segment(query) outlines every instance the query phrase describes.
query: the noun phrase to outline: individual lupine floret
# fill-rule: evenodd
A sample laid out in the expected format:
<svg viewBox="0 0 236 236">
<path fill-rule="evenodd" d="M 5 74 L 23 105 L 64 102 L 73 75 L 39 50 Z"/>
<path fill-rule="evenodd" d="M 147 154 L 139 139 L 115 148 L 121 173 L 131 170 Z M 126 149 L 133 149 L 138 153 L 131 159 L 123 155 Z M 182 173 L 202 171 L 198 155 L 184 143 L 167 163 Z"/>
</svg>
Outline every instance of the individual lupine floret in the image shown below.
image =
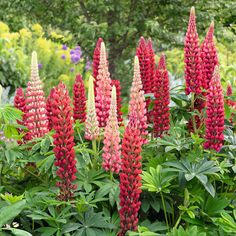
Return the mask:
<svg viewBox="0 0 236 236">
<path fill-rule="evenodd" d="M 91 76 L 90 75 L 89 82 L 88 96 L 87 103 L 87 114 L 85 124 L 85 138 L 88 140 L 93 140 L 99 137 L 99 128 L 98 123 L 95 106 L 94 87 L 94 78 Z"/>
<path fill-rule="evenodd" d="M 53 135 L 55 148 L 53 150 L 55 154 L 56 159 L 55 164 L 58 168 L 56 174 L 60 179 L 57 183 L 57 185 L 60 189 L 60 193 L 58 197 L 61 200 L 69 200 L 73 199 L 74 191 L 77 186 L 73 182 L 76 178 L 76 164 L 74 146 L 74 140 L 73 119 L 73 115 L 72 111 L 71 102 L 68 91 L 65 86 L 61 81 L 60 84 L 55 88 L 53 96 L 52 107 L 52 117 L 53 127 L 56 133 Z"/>
<path fill-rule="evenodd" d="M 147 143 L 147 125 L 146 110 L 146 106 L 143 88 L 141 79 L 140 74 L 139 60 L 137 56 L 135 56 L 134 63 L 134 69 L 133 80 L 130 93 L 129 110 L 129 120 L 136 120 L 137 124 L 137 128 L 140 129 L 144 144 L 145 143 Z"/>
<path fill-rule="evenodd" d="M 102 41 L 101 46 L 100 55 L 99 68 L 97 78 L 97 84 L 95 101 L 96 109 L 97 116 L 99 124 L 99 127 L 105 127 L 106 125 L 109 114 L 110 105 L 111 99 L 111 81 L 110 74 L 108 70 L 108 65 L 106 57 L 106 52 L 105 45 Z"/>
<path fill-rule="evenodd" d="M 53 129 L 52 114 L 52 103 L 54 98 L 53 97 L 54 92 L 55 88 L 52 88 L 50 91 L 49 95 L 46 102 L 47 115 L 48 119 L 48 126 L 49 130 L 52 130 Z"/>
<path fill-rule="evenodd" d="M 210 26 L 206 36 L 201 46 L 201 50 L 202 68 L 203 72 L 202 77 L 203 75 L 203 80 L 202 87 L 206 90 L 208 90 L 209 86 L 209 83 L 212 77 L 214 70 L 215 67 L 218 63 L 218 58 L 217 53 L 214 42 L 213 38 L 214 34 L 214 23 L 212 22 Z"/>
<path fill-rule="evenodd" d="M 218 152 L 219 152 L 223 144 L 224 136 L 223 132 L 224 130 L 224 98 L 221 84 L 220 79 L 220 71 L 219 66 L 216 66 L 214 72 L 213 76 L 209 84 L 209 88 L 207 96 L 206 112 L 207 116 L 206 121 L 206 130 L 204 147 L 207 149 L 214 149 Z"/>
<path fill-rule="evenodd" d="M 138 222 L 138 212 L 140 208 L 141 204 L 140 200 L 141 188 L 141 178 L 140 174 L 142 173 L 141 164 L 141 155 L 143 140 L 141 136 L 140 130 L 135 120 L 131 119 L 128 124 L 125 130 L 124 136 L 122 142 L 122 162 L 120 176 L 120 208 L 119 212 L 120 218 L 120 225 L 121 229 L 118 235 L 122 236 L 126 235 L 126 232 L 130 230 L 135 231 L 137 230 Z"/>
<path fill-rule="evenodd" d="M 85 122 L 86 118 L 86 94 L 85 87 L 83 82 L 82 77 L 79 73 L 76 77 L 76 79 L 73 88 L 73 103 L 74 107 L 73 112 L 74 121 L 78 120 L 82 123 Z"/>
<path fill-rule="evenodd" d="M 102 167 L 107 171 L 111 170 L 110 171 L 115 173 L 119 173 L 121 164 L 120 137 L 119 127 L 117 117 L 117 107 L 116 102 L 117 104 L 116 93 L 116 88 L 114 85 L 112 88 L 112 95 L 109 116 L 106 127 L 105 128 L 104 137 L 103 158 L 103 162 Z"/>
<path fill-rule="evenodd" d="M 101 44 L 103 41 L 103 39 L 101 38 L 99 38 L 96 44 L 96 46 L 94 50 L 93 59 L 92 67 L 93 69 L 94 84 L 95 94 L 96 96 L 97 81 L 97 77 L 99 68 L 100 56 L 100 52 Z"/>
<path fill-rule="evenodd" d="M 166 68 L 165 58 L 164 54 L 162 54 L 159 61 L 158 67 L 156 71 L 155 78 L 155 89 L 154 94 L 155 98 L 153 112 L 153 124 L 154 122 L 153 132 L 155 137 L 162 137 L 162 136 L 165 132 L 169 130 L 170 126 L 170 114 L 169 105 L 170 101 L 169 88 L 169 83 L 168 72 Z"/>
<path fill-rule="evenodd" d="M 31 66 L 31 76 L 29 81 L 28 84 L 26 92 L 26 111 L 27 109 L 26 118 L 26 125 L 29 131 L 31 138 L 41 137 L 48 133 L 48 120 L 47 116 L 46 103 L 43 90 L 42 87 L 42 83 L 39 77 L 38 68 L 37 55 L 35 51 L 32 53 Z"/>
<path fill-rule="evenodd" d="M 119 126 L 122 126 L 123 121 L 121 109 L 122 100 L 121 96 L 121 92 L 120 81 L 118 80 L 111 80 L 112 87 L 114 85 L 116 88 L 117 105 L 117 117 Z"/>
<path fill-rule="evenodd" d="M 195 10 L 193 6 L 191 9 L 190 15 L 187 32 L 186 35 L 184 45 L 184 54 L 185 70 L 186 90 L 185 90 L 187 95 L 191 93 L 200 94 L 202 90 L 201 91 L 202 83 L 202 66 L 201 55 L 200 51 L 199 42 L 196 26 L 196 21 Z"/>
</svg>

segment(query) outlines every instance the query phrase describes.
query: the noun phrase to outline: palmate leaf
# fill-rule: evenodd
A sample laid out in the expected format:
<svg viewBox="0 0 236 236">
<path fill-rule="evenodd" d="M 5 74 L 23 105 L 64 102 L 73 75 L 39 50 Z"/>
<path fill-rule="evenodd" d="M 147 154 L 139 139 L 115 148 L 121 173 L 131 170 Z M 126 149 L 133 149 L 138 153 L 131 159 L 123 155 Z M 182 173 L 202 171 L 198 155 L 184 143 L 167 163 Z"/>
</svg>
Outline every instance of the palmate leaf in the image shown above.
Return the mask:
<svg viewBox="0 0 236 236">
<path fill-rule="evenodd" d="M 198 163 L 191 163 L 188 159 L 184 159 L 178 162 L 177 161 L 173 162 L 167 162 L 164 164 L 168 166 L 171 167 L 166 170 L 170 171 L 182 173 L 187 181 L 191 181 L 192 179 L 197 178 L 202 184 L 207 191 L 214 197 L 215 195 L 215 190 L 213 186 L 210 182 L 208 178 L 208 176 L 213 176 L 218 174 L 216 173 L 220 171 L 220 168 L 216 166 L 214 161 L 210 161 L 204 160 Z"/>
</svg>

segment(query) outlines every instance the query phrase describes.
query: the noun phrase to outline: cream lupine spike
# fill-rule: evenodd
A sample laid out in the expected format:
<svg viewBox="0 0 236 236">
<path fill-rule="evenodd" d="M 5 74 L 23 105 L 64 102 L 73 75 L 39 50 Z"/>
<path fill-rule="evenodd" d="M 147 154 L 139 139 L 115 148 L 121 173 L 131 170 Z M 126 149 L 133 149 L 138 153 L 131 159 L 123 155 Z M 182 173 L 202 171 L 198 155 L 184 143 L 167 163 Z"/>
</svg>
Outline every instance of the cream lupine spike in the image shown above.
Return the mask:
<svg viewBox="0 0 236 236">
<path fill-rule="evenodd" d="M 95 106 L 94 86 L 94 78 L 91 76 L 90 75 L 89 82 L 88 96 L 87 105 L 87 111 L 85 125 L 85 138 L 89 140 L 93 140 L 97 138 L 99 135 L 99 130 L 98 123 Z"/>
<path fill-rule="evenodd" d="M 103 163 L 102 165 L 105 170 L 108 171 L 110 170 L 112 172 L 119 173 L 121 166 L 121 154 L 120 135 L 118 122 L 117 115 L 117 105 L 116 92 L 116 88 L 114 85 L 112 88 L 111 104 L 110 106 L 109 117 L 107 121 L 107 124 L 105 128 L 104 137 L 103 158 Z"/>
<path fill-rule="evenodd" d="M 31 76 L 27 86 L 26 95 L 26 124 L 29 131 L 29 136 L 30 138 L 41 137 L 48 133 L 48 121 L 46 107 L 46 101 L 42 87 L 42 83 L 39 76 L 38 69 L 38 65 L 37 54 L 35 51 L 32 53 L 31 64 Z"/>
<path fill-rule="evenodd" d="M 0 105 L 1 103 L 2 92 L 3 90 L 1 84 L 0 86 Z"/>
<path fill-rule="evenodd" d="M 131 120 L 137 123 L 137 128 L 139 128 L 143 137 L 143 140 L 145 144 L 147 141 L 146 137 L 147 133 L 146 128 L 147 130 L 147 128 L 146 105 L 145 100 L 142 82 L 141 80 L 140 71 L 139 60 L 137 56 L 135 56 L 134 63 L 134 69 L 133 80 L 131 88 L 130 96 L 129 109 L 129 120 Z"/>
<path fill-rule="evenodd" d="M 96 85 L 97 83 L 96 92 L 96 111 L 99 124 L 99 127 L 105 127 L 109 116 L 109 112 L 111 99 L 111 81 L 110 74 L 108 68 L 108 64 L 107 59 L 105 46 L 104 42 L 101 43 L 100 58 L 98 70 L 97 80 Z"/>
</svg>

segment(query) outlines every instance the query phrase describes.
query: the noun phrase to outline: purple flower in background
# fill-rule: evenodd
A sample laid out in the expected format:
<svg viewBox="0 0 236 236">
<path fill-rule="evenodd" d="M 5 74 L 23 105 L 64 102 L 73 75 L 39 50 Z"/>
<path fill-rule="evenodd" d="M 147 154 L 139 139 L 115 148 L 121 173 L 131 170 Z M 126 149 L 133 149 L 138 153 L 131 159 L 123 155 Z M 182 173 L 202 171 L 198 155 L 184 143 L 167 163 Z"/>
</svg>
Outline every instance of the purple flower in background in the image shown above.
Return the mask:
<svg viewBox="0 0 236 236">
<path fill-rule="evenodd" d="M 74 72 L 74 68 L 70 68 L 70 72 Z"/>
<path fill-rule="evenodd" d="M 67 45 L 62 45 L 62 50 L 67 50 Z"/>
<path fill-rule="evenodd" d="M 70 55 L 73 55 L 75 52 L 76 51 L 72 49 L 71 51 L 70 49 Z"/>
<path fill-rule="evenodd" d="M 90 60 L 87 59 L 86 65 L 85 68 L 86 71 L 91 69 L 91 64 L 92 64 Z"/>
<path fill-rule="evenodd" d="M 61 59 L 64 59 L 62 60 L 66 59 L 66 57 L 63 53 L 63 55 L 61 55 Z"/>
<path fill-rule="evenodd" d="M 38 69 L 42 69 L 43 66 L 40 62 L 38 65 Z"/>
</svg>

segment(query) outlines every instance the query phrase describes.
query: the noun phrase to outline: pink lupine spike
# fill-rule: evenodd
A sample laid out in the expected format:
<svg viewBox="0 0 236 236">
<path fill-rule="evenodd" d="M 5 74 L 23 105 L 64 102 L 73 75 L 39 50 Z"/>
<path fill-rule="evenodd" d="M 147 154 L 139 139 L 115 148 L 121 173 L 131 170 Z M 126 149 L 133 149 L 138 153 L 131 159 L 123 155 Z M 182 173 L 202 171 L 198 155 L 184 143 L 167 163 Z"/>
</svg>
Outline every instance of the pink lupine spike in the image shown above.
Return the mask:
<svg viewBox="0 0 236 236">
<path fill-rule="evenodd" d="M 102 167 L 107 171 L 111 170 L 110 171 L 115 173 L 119 173 L 121 164 L 120 137 L 118 122 L 117 117 L 117 107 L 116 102 L 117 104 L 116 93 L 116 89 L 114 85 L 112 88 L 112 95 L 109 116 L 106 127 L 105 128 L 104 137 L 103 158 L 103 162 Z"/>
<path fill-rule="evenodd" d="M 31 65 L 31 75 L 30 79 L 28 83 L 26 95 L 26 111 L 27 109 L 26 118 L 26 124 L 30 134 L 31 138 L 41 137 L 48 133 L 48 122 L 46 106 L 46 101 L 42 87 L 42 83 L 39 77 L 38 70 L 37 52 L 36 54 L 35 50 L 32 54 Z"/>
<path fill-rule="evenodd" d="M 85 138 L 88 140 L 93 140 L 99 137 L 99 128 L 98 123 L 95 106 L 94 89 L 94 78 L 91 76 L 90 75 L 89 82 L 88 96 L 87 105 L 87 114 L 85 124 Z"/>
<path fill-rule="evenodd" d="M 74 148 L 74 138 L 73 121 L 72 117 L 73 115 L 69 93 L 64 84 L 62 82 L 55 88 L 53 96 L 52 105 L 52 117 L 53 127 L 56 133 L 53 135 L 55 148 L 53 150 L 55 154 L 56 159 L 55 164 L 58 168 L 56 174 L 61 179 L 57 182 L 57 186 L 61 189 L 58 198 L 65 201 L 73 199 L 74 190 L 78 187 L 72 182 L 77 179 L 75 175 L 77 171 L 76 168 L 76 164 Z"/>
<path fill-rule="evenodd" d="M 206 112 L 207 116 L 205 123 L 206 123 L 206 130 L 204 147 L 207 149 L 213 149 L 219 152 L 223 144 L 224 136 L 223 132 L 224 130 L 224 98 L 221 84 L 220 79 L 220 71 L 219 66 L 216 66 L 214 71 L 213 76 L 209 84 L 209 88 L 207 96 Z"/>
<path fill-rule="evenodd" d="M 159 61 L 155 76 L 156 76 L 155 81 L 155 92 L 154 94 L 155 98 L 153 112 L 153 121 L 154 125 L 153 128 L 154 136 L 157 137 L 162 137 L 163 134 L 169 130 L 170 126 L 170 114 L 169 105 L 170 101 L 169 88 L 169 83 L 168 72 L 166 68 L 165 57 L 164 53 L 162 54 Z"/>
<path fill-rule="evenodd" d="M 124 136 L 122 142 L 122 162 L 120 176 L 120 208 L 119 212 L 120 218 L 120 225 L 121 229 L 118 235 L 122 236 L 126 235 L 126 232 L 130 230 L 137 231 L 138 221 L 138 212 L 140 208 L 141 204 L 140 198 L 141 190 L 141 178 L 140 174 L 142 173 L 141 155 L 143 140 L 141 136 L 140 130 L 138 127 L 135 119 L 131 119 L 128 125 L 125 130 Z"/>
<path fill-rule="evenodd" d="M 134 63 L 134 69 L 133 80 L 130 93 L 129 110 L 129 120 L 136 120 L 137 124 L 137 128 L 140 129 L 144 144 L 145 143 L 147 143 L 147 130 L 146 132 L 147 127 L 146 106 L 143 88 L 140 73 L 139 60 L 137 56 L 135 56 Z"/>
<path fill-rule="evenodd" d="M 99 124 L 99 127 L 105 127 L 106 125 L 109 114 L 110 105 L 111 99 L 111 81 L 110 74 L 108 70 L 108 65 L 106 57 L 106 52 L 105 45 L 102 41 L 101 46 L 100 55 L 99 68 L 97 78 L 96 98 L 95 99 L 96 111 Z"/>
<path fill-rule="evenodd" d="M 185 39 L 184 46 L 184 53 L 185 71 L 186 89 L 186 93 L 187 95 L 191 93 L 192 92 L 196 94 L 200 94 L 201 92 L 202 80 L 202 66 L 199 42 L 196 26 L 196 21 L 195 10 L 193 6 L 191 9 L 189 21 L 188 28 Z"/>
<path fill-rule="evenodd" d="M 117 117 L 119 125 L 120 126 L 124 125 L 123 124 L 123 121 L 121 109 L 122 98 L 121 97 L 121 92 L 120 81 L 118 80 L 111 80 L 111 84 L 113 87 L 113 84 L 116 88 L 117 105 Z"/>
<path fill-rule="evenodd" d="M 217 53 L 214 42 L 213 38 L 214 34 L 214 23 L 212 22 L 210 26 L 206 36 L 201 46 L 201 56 L 202 62 L 203 78 L 203 82 L 202 87 L 206 90 L 208 90 L 209 87 L 209 83 L 212 77 L 214 70 L 215 67 L 218 63 L 218 58 Z"/>
<path fill-rule="evenodd" d="M 227 82 L 227 87 L 226 94 L 227 96 L 231 96 L 233 93 L 232 85 L 230 81 Z"/>
<path fill-rule="evenodd" d="M 83 82 L 82 77 L 79 73 L 76 77 L 76 79 L 73 88 L 73 106 L 74 104 L 73 115 L 74 121 L 78 120 L 82 123 L 85 122 L 86 118 L 86 94 L 85 87 Z"/>
</svg>

